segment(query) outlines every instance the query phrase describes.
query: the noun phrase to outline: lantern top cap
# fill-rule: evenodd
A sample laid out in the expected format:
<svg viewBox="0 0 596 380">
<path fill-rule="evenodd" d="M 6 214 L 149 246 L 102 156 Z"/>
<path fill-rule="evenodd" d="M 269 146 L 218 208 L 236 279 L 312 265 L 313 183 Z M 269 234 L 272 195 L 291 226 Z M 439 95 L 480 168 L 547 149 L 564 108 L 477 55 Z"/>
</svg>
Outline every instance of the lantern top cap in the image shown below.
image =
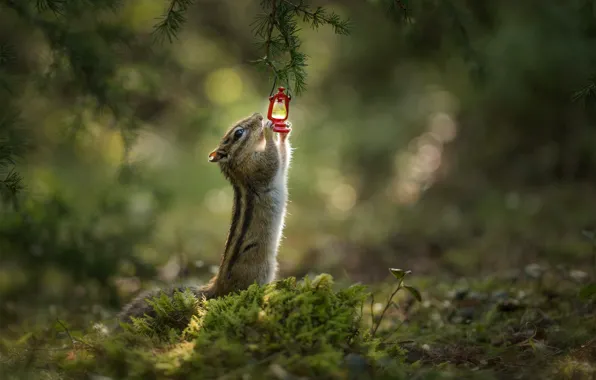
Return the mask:
<svg viewBox="0 0 596 380">
<path fill-rule="evenodd" d="M 286 89 L 283 87 L 278 87 L 278 92 L 273 95 L 270 96 L 269 99 L 271 101 L 275 99 L 277 99 L 278 101 L 282 101 L 280 100 L 284 99 L 287 101 L 289 101 L 291 99 L 291 95 L 290 94 L 286 94 L 285 91 Z"/>
</svg>

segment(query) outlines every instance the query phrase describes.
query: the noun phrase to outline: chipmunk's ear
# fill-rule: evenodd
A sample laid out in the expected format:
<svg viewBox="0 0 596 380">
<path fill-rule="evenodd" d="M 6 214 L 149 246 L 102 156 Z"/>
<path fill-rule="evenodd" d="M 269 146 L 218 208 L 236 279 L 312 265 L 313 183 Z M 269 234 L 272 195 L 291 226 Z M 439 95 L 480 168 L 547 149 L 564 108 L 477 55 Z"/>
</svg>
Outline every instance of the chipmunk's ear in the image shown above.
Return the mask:
<svg viewBox="0 0 596 380">
<path fill-rule="evenodd" d="M 209 162 L 216 163 L 223 159 L 227 158 L 227 154 L 224 152 L 220 150 L 214 150 L 208 155 Z"/>
</svg>

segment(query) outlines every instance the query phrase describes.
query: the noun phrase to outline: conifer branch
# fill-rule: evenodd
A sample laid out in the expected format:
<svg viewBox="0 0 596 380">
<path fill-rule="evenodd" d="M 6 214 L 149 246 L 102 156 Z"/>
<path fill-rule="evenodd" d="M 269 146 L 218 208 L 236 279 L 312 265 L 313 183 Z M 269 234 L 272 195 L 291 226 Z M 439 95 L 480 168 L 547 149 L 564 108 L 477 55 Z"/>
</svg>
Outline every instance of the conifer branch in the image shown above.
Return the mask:
<svg viewBox="0 0 596 380">
<path fill-rule="evenodd" d="M 315 28 L 327 24 L 332 26 L 335 33 L 342 35 L 349 35 L 350 24 L 349 21 L 342 20 L 339 15 L 333 12 L 327 14 L 326 10 L 319 6 L 314 12 L 309 10 L 309 7 L 304 4 L 304 1 L 300 0 L 300 4 L 295 4 L 288 0 L 281 0 L 293 8 L 297 15 L 302 14 L 304 22 L 308 22 Z"/>
<path fill-rule="evenodd" d="M 25 188 L 22 183 L 23 179 L 21 175 L 12 169 L 6 176 L 6 177 L 0 180 L 0 197 L 4 203 L 5 202 L 14 201 L 14 200 L 19 192 Z"/>
<path fill-rule="evenodd" d="M 307 56 L 300 49 L 301 43 L 298 37 L 299 28 L 297 18 L 308 24 L 315 30 L 324 25 L 330 25 L 336 34 L 345 35 L 349 33 L 350 23 L 334 13 L 328 13 L 323 7 L 317 7 L 314 11 L 302 0 L 297 4 L 287 0 L 264 0 L 260 3 L 264 9 L 271 9 L 266 13 L 258 16 L 253 24 L 253 33 L 261 39 L 260 43 L 265 53 L 264 57 L 252 62 L 258 64 L 262 64 L 272 71 L 273 77 L 273 82 L 287 83 L 288 87 L 292 87 L 293 93 L 300 94 L 306 89 L 306 76 Z M 289 86 L 292 81 L 294 86 Z"/>
<path fill-rule="evenodd" d="M 261 64 L 273 73 L 273 82 L 286 84 L 291 87 L 294 93 L 299 94 L 306 89 L 306 76 L 307 56 L 300 51 L 300 41 L 297 34 L 299 30 L 297 19 L 301 18 L 302 22 L 309 24 L 314 30 L 325 25 L 331 26 L 336 34 L 345 35 L 349 34 L 350 24 L 347 20 L 343 20 L 339 15 L 333 12 L 328 12 L 322 7 L 318 7 L 314 10 L 302 0 L 297 3 L 287 0 L 261 0 L 261 7 L 266 12 L 258 16 L 253 24 L 253 32 L 260 40 L 260 44 L 265 53 L 264 57 L 257 59 L 252 63 Z M 186 13 L 195 0 L 170 0 L 169 5 L 160 22 L 155 25 L 153 35 L 160 40 L 167 38 L 170 43 L 175 39 L 186 20 Z M 290 82 L 294 83 L 290 86 Z"/>
<path fill-rule="evenodd" d="M 91 95 L 98 103 L 98 110 L 108 106 L 116 118 L 135 117 L 124 110 L 125 90 L 116 89 L 109 85 L 109 79 L 115 74 L 117 63 L 111 58 L 108 41 L 125 43 L 131 40 L 131 35 L 125 29 L 98 21 L 94 31 L 71 30 L 65 21 L 76 18 L 85 13 L 116 9 L 123 0 L 88 0 L 78 1 L 56 0 L 0 0 L 2 6 L 14 10 L 17 16 L 44 34 L 51 50 L 61 62 L 65 62 L 63 70 L 58 63 L 52 64 L 52 71 L 60 69 L 68 76 L 69 86 L 85 95 Z M 265 67 L 272 75 L 272 83 L 287 86 L 288 93 L 299 94 L 306 89 L 306 78 L 307 56 L 301 51 L 301 41 L 298 36 L 300 21 L 316 29 L 327 24 L 338 34 L 348 34 L 349 24 L 338 15 L 321 7 L 312 8 L 302 0 L 261 0 L 262 15 L 257 16 L 254 33 L 265 53 L 264 57 L 254 62 Z M 12 108 L 6 101 L 0 115 L 0 197 L 12 196 L 22 188 L 22 179 L 15 169 L 16 158 L 26 146 L 15 137 L 18 114 L 13 118 Z M 168 0 L 164 13 L 154 27 L 152 34 L 154 38 L 173 42 L 186 20 L 187 13 L 194 0 Z M 11 46 L 0 43 L 0 94 L 14 96 L 20 87 L 14 83 L 17 76 L 11 72 L 15 54 Z M 127 150 L 135 134 L 123 132 Z M 52 85 L 51 81 L 46 81 L 44 85 Z M 50 17 L 52 12 L 56 17 Z"/>
<path fill-rule="evenodd" d="M 185 14 L 187 10 L 192 4 L 194 0 L 170 0 L 170 3 L 165 14 L 162 16 L 161 20 L 154 28 L 153 35 L 159 40 L 163 41 L 164 37 L 168 39 L 170 43 L 177 37 L 177 34 L 186 20 Z"/>
<path fill-rule="evenodd" d="M 95 31 L 83 33 L 70 30 L 64 20 L 68 18 L 74 18 L 91 7 L 93 12 L 101 10 L 114 10 L 121 0 L 101 0 L 68 2 L 64 0 L 38 0 L 29 2 L 23 1 L 7 0 L 2 4 L 14 11 L 18 17 L 32 26 L 38 28 L 46 37 L 51 50 L 69 63 L 66 65 L 72 76 L 72 84 L 85 95 L 89 94 L 95 97 L 101 106 L 107 103 L 111 105 L 118 104 L 113 91 L 109 91 L 107 79 L 114 73 L 115 63 L 107 58 L 107 44 L 90 43 L 85 37 L 104 39 L 114 42 L 121 33 L 118 27 L 104 26 L 102 22 L 98 22 Z M 18 192 L 24 189 L 22 177 L 17 170 L 17 158 L 21 157 L 26 150 L 32 148 L 25 139 L 27 127 L 22 129 L 19 110 L 11 104 L 11 99 L 17 95 L 20 86 L 16 85 L 17 76 L 12 67 L 17 65 L 14 46 L 0 43 L 0 95 L 9 94 L 0 110 L 0 201 L 14 201 Z M 48 17 L 40 13 L 51 10 L 62 19 Z M 58 68 L 53 66 L 54 71 Z"/>
</svg>

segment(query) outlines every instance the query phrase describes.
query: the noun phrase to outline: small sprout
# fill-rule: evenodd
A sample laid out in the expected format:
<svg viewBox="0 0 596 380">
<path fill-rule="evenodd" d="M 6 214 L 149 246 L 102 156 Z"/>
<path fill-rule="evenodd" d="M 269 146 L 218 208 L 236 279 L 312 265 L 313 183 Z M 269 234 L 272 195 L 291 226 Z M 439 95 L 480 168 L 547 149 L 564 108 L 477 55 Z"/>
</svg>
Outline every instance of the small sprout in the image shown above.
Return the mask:
<svg viewBox="0 0 596 380">
<path fill-rule="evenodd" d="M 395 305 L 392 301 L 394 297 L 399 290 L 404 288 L 412 294 L 416 300 L 421 301 L 421 297 L 420 292 L 416 289 L 410 286 L 404 285 L 403 281 L 406 276 L 412 273 L 410 270 L 406 270 L 395 268 L 388 268 L 393 275 L 399 281 L 398 285 L 395 290 L 391 295 L 388 300 L 380 315 L 376 320 L 377 323 L 375 325 L 375 320 L 373 307 L 374 301 L 374 295 L 371 304 L 371 316 L 373 320 L 373 325 L 371 328 L 371 335 L 375 336 L 376 332 L 380 325 L 387 310 L 391 305 Z"/>
<path fill-rule="evenodd" d="M 415 288 L 411 286 L 405 285 L 402 287 L 409 291 L 412 296 L 419 302 L 423 301 L 422 300 L 422 298 L 420 292 Z"/>
<path fill-rule="evenodd" d="M 406 270 L 394 268 L 390 268 L 390 272 L 399 280 L 403 279 L 406 275 L 413 273 L 409 270 L 406 271 Z"/>
</svg>

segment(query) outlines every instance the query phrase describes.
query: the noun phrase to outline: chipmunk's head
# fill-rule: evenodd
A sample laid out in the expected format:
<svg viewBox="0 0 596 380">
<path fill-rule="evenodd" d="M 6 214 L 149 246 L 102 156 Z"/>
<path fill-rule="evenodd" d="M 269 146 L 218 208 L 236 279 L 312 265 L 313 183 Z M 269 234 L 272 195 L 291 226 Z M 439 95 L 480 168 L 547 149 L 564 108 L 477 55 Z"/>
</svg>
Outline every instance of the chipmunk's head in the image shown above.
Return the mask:
<svg viewBox="0 0 596 380">
<path fill-rule="evenodd" d="M 209 162 L 218 163 L 224 173 L 232 173 L 236 170 L 241 170 L 244 164 L 253 157 L 253 153 L 262 150 L 265 144 L 263 116 L 259 113 L 254 114 L 238 122 L 226 132 L 217 148 L 209 154 Z"/>
</svg>

